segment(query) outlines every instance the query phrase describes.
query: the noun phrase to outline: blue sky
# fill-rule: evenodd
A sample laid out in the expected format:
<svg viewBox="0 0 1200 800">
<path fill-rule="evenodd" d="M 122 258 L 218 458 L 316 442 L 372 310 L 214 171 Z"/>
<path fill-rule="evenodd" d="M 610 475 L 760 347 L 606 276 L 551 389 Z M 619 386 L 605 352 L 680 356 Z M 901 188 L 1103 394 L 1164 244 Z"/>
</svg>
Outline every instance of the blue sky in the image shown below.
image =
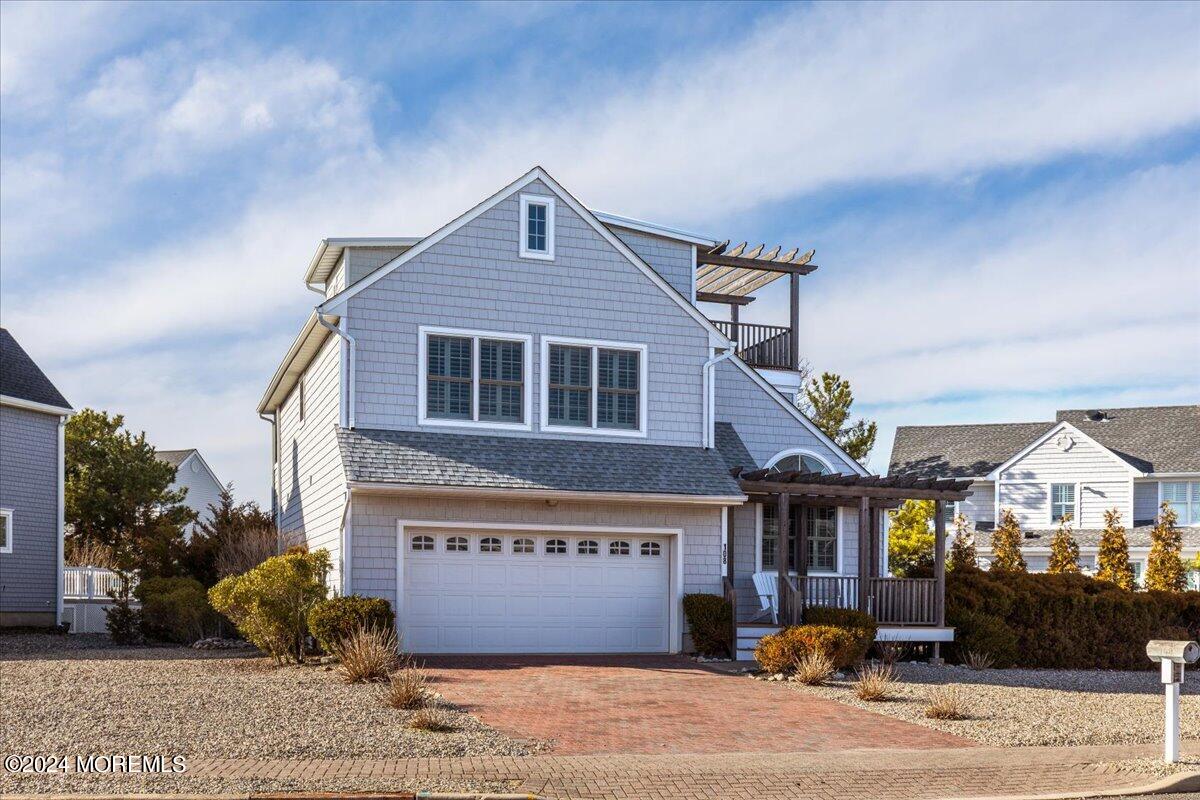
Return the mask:
<svg viewBox="0 0 1200 800">
<path fill-rule="evenodd" d="M 425 234 L 539 162 L 589 206 L 734 239 L 815 247 L 821 269 L 803 281 L 803 350 L 815 367 L 850 377 L 862 412 L 882 425 L 871 467 L 883 470 L 896 424 L 1050 419 L 1057 408 L 1196 402 L 1200 395 L 1200 4 L 498 4 L 40 5 L 4 3 L 0 22 L 0 317 L 75 403 L 118 411 L 162 448 L 196 447 L 245 497 L 268 498 L 268 428 L 253 411 L 265 383 L 314 301 L 300 280 L 320 237 Z M 750 318 L 782 320 L 785 297 L 761 291 Z"/>
</svg>

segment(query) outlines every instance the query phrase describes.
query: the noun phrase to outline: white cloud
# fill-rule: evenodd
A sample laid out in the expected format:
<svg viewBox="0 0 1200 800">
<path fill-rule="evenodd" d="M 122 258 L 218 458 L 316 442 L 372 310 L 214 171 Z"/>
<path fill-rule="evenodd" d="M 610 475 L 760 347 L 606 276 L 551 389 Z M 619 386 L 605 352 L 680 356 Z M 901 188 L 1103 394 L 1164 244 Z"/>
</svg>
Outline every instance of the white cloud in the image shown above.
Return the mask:
<svg viewBox="0 0 1200 800">
<path fill-rule="evenodd" d="M 194 336 L 278 330 L 277 319 L 300 320 L 307 305 L 299 277 L 319 237 L 418 234 L 430 231 L 532 165 L 542 162 L 588 205 L 674 223 L 719 225 L 732 213 L 838 186 L 903 179 L 954 181 L 1000 167 L 1035 164 L 1078 153 L 1110 153 L 1198 123 L 1200 6 L 922 4 L 793 6 L 752 29 L 641 74 L 591 73 L 560 96 L 576 100 L 547 107 L 538 84 L 501 74 L 468 94 L 447 97 L 434 128 L 376 145 L 368 116 L 371 92 L 339 66 L 289 53 L 259 55 L 231 40 L 222 52 L 173 44 L 108 64 L 76 105 L 120 131 L 121 157 L 109 173 L 92 173 L 69 184 L 100 208 L 128 203 L 145 178 L 170 171 L 226 168 L 215 156 L 233 151 L 257 155 L 250 185 L 217 223 L 181 238 L 112 257 L 90 251 L 92 266 L 55 290 L 40 284 L 5 293 L 5 322 L 64 357 L 75 358 Z M 991 389 L 1009 380 L 970 364 L 994 357 L 1030 380 L 1042 380 L 1070 358 L 1036 342 L 1052 333 L 1060 344 L 1106 348 L 1123 369 L 1154 339 L 1146 315 L 1118 315 L 1129 336 L 1085 333 L 1097 323 L 1088 303 L 1110 310 L 1117 295 L 1130 307 L 1158 303 L 1162 325 L 1174 325 L 1188 295 L 1156 288 L 1196 260 L 1185 214 L 1197 209 L 1194 166 L 1141 176 L 1142 183 L 1086 203 L 1050 195 L 1000 224 L 965 230 L 957 242 L 914 242 L 905 258 L 874 261 L 870 283 L 821 289 L 827 308 L 862 308 L 859 324 L 828 320 L 844 342 L 814 338 L 814 354 L 855 377 L 861 396 L 926 398 L 929 386 L 879 361 L 909 359 L 937 373 L 951 358 L 970 385 Z M 46 216 L 5 214 L 5 251 L 12 237 L 65 224 L 53 208 L 58 193 L 41 203 Z M 918 289 L 939 315 L 934 322 L 888 311 Z M 1044 291 L 1049 269 L 1071 284 L 1069 301 Z M 251 408 L 268 368 L 250 389 L 227 383 Z M 938 331 L 968 331 L 947 352 Z M 1100 378 L 1103 369 L 1071 369 L 1077 377 Z M 980 314 L 981 296 L 1005 314 Z M 1002 242 L 991 254 L 973 240 Z M 1136 266 L 1136 273 L 1106 268 L 1117 262 Z"/>
</svg>

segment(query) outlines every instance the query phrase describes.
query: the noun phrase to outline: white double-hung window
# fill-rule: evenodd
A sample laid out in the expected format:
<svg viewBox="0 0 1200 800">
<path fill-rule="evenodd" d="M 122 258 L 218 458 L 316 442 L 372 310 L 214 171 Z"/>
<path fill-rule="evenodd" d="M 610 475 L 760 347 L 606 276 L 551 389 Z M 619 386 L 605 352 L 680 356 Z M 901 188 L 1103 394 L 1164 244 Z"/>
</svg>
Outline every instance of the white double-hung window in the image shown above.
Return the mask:
<svg viewBox="0 0 1200 800">
<path fill-rule="evenodd" d="M 1161 492 L 1161 502 L 1165 503 L 1176 512 L 1178 525 L 1200 525 L 1200 481 L 1183 481 L 1179 482 L 1160 482 Z"/>
<path fill-rule="evenodd" d="M 520 198 L 520 246 L 519 255 L 524 258 L 532 258 L 553 261 L 555 249 L 555 202 L 553 197 L 522 194 Z"/>
<path fill-rule="evenodd" d="M 545 337 L 542 341 L 542 424 L 544 429 L 624 436 L 645 436 L 647 401 L 647 350 L 646 345 L 563 338 Z"/>
<path fill-rule="evenodd" d="M 1072 520 L 1077 520 L 1078 516 L 1076 512 L 1076 486 L 1072 483 L 1055 483 L 1050 485 L 1051 515 L 1051 523 L 1059 523 L 1068 513 Z"/>
<path fill-rule="evenodd" d="M 522 335 L 442 328 L 422 327 L 420 331 L 419 408 L 421 425 L 453 425 L 530 430 L 530 381 L 531 337 Z"/>
</svg>

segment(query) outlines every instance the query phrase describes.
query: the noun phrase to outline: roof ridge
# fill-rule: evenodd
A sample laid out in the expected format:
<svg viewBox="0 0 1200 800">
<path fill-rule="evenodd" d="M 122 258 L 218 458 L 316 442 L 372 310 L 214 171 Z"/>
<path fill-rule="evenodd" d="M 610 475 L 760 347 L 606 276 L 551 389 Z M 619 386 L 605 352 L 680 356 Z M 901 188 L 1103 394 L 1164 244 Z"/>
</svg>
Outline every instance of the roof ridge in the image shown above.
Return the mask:
<svg viewBox="0 0 1200 800">
<path fill-rule="evenodd" d="M 1024 425 L 1053 425 L 1058 424 L 1058 420 L 1037 420 L 1039 421 L 1019 422 L 1001 422 L 979 423 L 956 423 L 936 425 L 908 425 L 898 426 L 896 430 L 907 429 L 931 429 L 938 428 L 942 429 L 951 428 L 978 427 L 994 427 Z"/>
</svg>

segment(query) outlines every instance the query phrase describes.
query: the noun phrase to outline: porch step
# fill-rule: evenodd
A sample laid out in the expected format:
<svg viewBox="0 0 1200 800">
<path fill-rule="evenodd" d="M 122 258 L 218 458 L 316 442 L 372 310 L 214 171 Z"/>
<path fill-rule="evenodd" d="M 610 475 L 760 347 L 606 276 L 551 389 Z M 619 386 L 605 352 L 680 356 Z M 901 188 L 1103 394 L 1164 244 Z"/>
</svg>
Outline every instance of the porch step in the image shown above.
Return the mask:
<svg viewBox="0 0 1200 800">
<path fill-rule="evenodd" d="M 754 649 L 762 637 L 779 631 L 781 627 L 776 625 L 764 624 L 738 624 L 737 631 L 736 653 L 738 661 L 754 661 Z"/>
</svg>

